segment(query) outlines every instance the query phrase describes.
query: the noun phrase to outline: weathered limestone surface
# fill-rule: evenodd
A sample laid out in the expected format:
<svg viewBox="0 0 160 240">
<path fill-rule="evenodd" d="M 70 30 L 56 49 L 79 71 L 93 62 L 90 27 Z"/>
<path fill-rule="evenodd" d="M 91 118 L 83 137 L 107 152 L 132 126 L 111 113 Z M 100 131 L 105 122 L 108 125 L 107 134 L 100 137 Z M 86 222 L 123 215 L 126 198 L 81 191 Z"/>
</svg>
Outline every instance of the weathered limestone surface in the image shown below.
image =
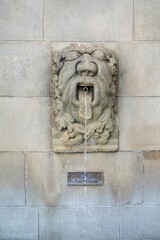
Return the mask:
<svg viewBox="0 0 160 240">
<path fill-rule="evenodd" d="M 119 125 L 120 131 L 120 150 L 156 150 L 160 149 L 160 139 L 159 135 L 160 129 L 159 121 L 160 117 L 159 118 L 160 108 L 160 97 L 152 97 L 148 98 L 144 97 L 143 98 L 129 97 L 125 98 L 119 98 L 119 113 L 120 127 Z"/>
<path fill-rule="evenodd" d="M 0 44 L 0 96 L 49 96 L 50 72 L 50 49 L 48 44 L 32 43 L 6 43 Z"/>
<path fill-rule="evenodd" d="M 77 40 L 76 44 L 75 42 L 71 42 L 67 41 L 68 42 L 63 42 L 51 41 L 51 50 L 52 56 L 54 52 L 56 52 L 60 51 L 65 48 L 75 44 L 79 47 L 83 45 L 83 46 L 90 47 L 88 46 L 92 45 L 96 47 L 100 47 L 110 49 L 117 57 L 118 59 L 119 57 L 119 44 L 116 42 L 101 42 L 103 41 L 97 42 L 88 42 L 82 41 L 84 42 L 78 42 Z"/>
<path fill-rule="evenodd" d="M 9 207 L 11 208 L 0 208 L 0 239 L 5 240 L 13 239 L 20 240 L 38 240 L 38 210 L 34 208 L 21 208 L 17 207 L 13 208 Z"/>
<path fill-rule="evenodd" d="M 104 240 L 108 239 L 117 240 L 119 237 L 119 207 L 110 208 L 90 207 L 55 207 L 47 208 L 40 208 L 39 213 L 40 219 L 39 223 L 40 231 L 40 240 L 52 239 L 63 240 L 77 239 L 80 240 L 87 240 L 91 239 L 95 240 L 99 239 Z"/>
<path fill-rule="evenodd" d="M 119 47 L 119 72 L 120 70 L 119 79 L 119 91 L 118 95 L 121 96 L 160 96 L 160 84 L 159 80 L 160 68 L 160 43 L 150 43 L 152 42 L 145 43 L 139 42 L 137 43 L 121 43 Z"/>
<path fill-rule="evenodd" d="M 83 154 L 62 154 L 40 153 L 30 153 L 27 157 L 28 174 L 27 193 L 27 205 L 69 205 L 73 206 L 91 205 L 97 205 L 101 206 L 119 204 L 137 204 L 142 202 L 142 154 L 138 153 L 117 153 L 113 154 L 95 153 L 89 153 L 87 157 L 87 162 L 86 171 L 91 171 L 104 172 L 104 185 L 95 187 L 92 186 L 86 187 L 86 194 L 84 186 L 67 186 L 67 173 L 70 172 L 84 171 L 84 165 Z"/>
<path fill-rule="evenodd" d="M 1 0 L 0 3 L 0 40 L 37 40 L 42 39 L 42 18 L 43 0 L 33 0 L 35 1 L 29 0 L 26 1 L 22 0 Z"/>
<path fill-rule="evenodd" d="M 49 98 L 1 98 L 0 101 L 0 151 L 43 151 L 50 150 L 51 142 L 51 133 L 49 117 L 50 113 Z"/>
<path fill-rule="evenodd" d="M 121 213 L 121 217 L 120 232 L 121 232 L 120 236 L 120 240 L 140 240 L 138 239 L 147 240 L 156 240 L 160 239 L 160 208 L 158 207 L 123 207 L 120 209 Z"/>
<path fill-rule="evenodd" d="M 160 32 L 159 28 L 160 24 L 160 13 L 159 15 L 160 9 L 160 1 L 158 0 L 135 0 L 135 4 L 134 2 L 135 8 L 134 18 L 135 20 L 135 39 L 138 40 L 160 40 Z"/>
<path fill-rule="evenodd" d="M 25 157 L 24 153 L 15 153 L 1 152 L 0 155 L 0 205 L 24 205 L 25 203 L 25 198 L 24 179 L 24 161 Z"/>
<path fill-rule="evenodd" d="M 52 0 L 45 0 L 45 29 L 44 33 L 45 39 L 50 39 L 54 41 L 70 41 L 75 40 L 90 41 L 94 41 L 131 40 L 132 38 L 132 31 L 133 21 L 132 17 L 133 11 L 133 5 L 132 1 L 124 0 L 119 0 L 118 2 L 115 0 L 111 0 L 107 1 L 103 0 L 90 0 L 86 1 L 82 0 L 77 1 L 75 0 L 71 0 L 70 2 L 63 0 L 54 1 Z"/>
<path fill-rule="evenodd" d="M 108 240 L 160 240 L 160 195 L 159 191 L 160 179 L 160 83 L 160 0 L 33 0 L 0 0 L 0 240 Z M 69 46 L 73 42 L 80 46 L 93 44 L 97 47 L 102 47 L 112 50 L 119 61 L 119 79 L 118 105 L 120 137 L 118 153 L 88 153 L 86 170 L 104 172 L 104 185 L 99 187 L 67 186 L 67 173 L 71 171 L 85 171 L 83 153 L 67 154 L 53 154 L 51 144 L 52 138 L 50 117 L 51 113 L 51 106 L 49 96 L 50 72 L 50 50 L 56 51 Z"/>
<path fill-rule="evenodd" d="M 52 96 L 52 113 L 54 117 L 52 130 L 53 138 L 53 150 L 56 152 L 84 152 L 84 144 L 86 140 L 87 152 L 93 152 L 118 151 L 118 129 L 116 120 L 117 116 L 117 100 L 116 102 L 117 87 L 118 63 L 113 53 L 108 49 L 99 46 L 97 47 L 90 44 L 81 46 L 74 44 L 58 52 L 59 53 L 53 52 L 52 71 L 52 80 L 51 84 Z"/>
<path fill-rule="evenodd" d="M 160 193 L 159 189 L 160 183 L 160 173 L 159 175 L 160 169 L 160 152 L 158 151 L 156 152 L 145 152 L 144 155 L 144 204 L 147 205 L 152 205 L 152 206 L 156 205 L 160 205 Z"/>
</svg>

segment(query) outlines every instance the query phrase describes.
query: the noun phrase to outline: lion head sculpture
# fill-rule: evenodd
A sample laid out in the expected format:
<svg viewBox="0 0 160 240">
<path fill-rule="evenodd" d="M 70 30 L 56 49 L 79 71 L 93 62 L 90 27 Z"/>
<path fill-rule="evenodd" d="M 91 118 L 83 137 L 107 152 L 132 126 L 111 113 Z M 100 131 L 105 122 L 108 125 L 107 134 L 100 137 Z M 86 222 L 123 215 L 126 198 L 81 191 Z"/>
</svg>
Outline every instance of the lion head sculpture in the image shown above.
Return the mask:
<svg viewBox="0 0 160 240">
<path fill-rule="evenodd" d="M 117 71 L 117 62 L 111 51 L 101 47 L 72 46 L 62 50 L 55 55 L 54 56 L 52 68 L 52 85 L 51 83 L 53 98 L 53 106 L 54 124 L 53 128 L 57 130 L 60 134 L 62 143 L 66 145 L 76 145 L 80 144 L 84 141 L 85 127 L 86 120 L 87 124 L 86 135 L 88 144 L 107 144 L 116 128 L 115 116 L 116 112 L 116 105 L 117 77 L 116 79 Z"/>
</svg>

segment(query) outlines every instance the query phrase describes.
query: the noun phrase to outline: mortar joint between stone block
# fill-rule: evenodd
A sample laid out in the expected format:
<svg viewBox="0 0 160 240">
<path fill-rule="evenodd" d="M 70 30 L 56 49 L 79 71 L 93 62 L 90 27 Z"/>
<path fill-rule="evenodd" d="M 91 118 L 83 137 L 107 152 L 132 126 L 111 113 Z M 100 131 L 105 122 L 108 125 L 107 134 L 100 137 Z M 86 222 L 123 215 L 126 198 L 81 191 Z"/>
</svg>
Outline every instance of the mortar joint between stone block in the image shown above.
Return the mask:
<svg viewBox="0 0 160 240">
<path fill-rule="evenodd" d="M 133 13 L 133 17 L 132 15 L 133 22 L 133 26 L 131 27 L 133 27 L 132 32 L 133 30 L 132 35 L 132 41 L 136 40 L 135 39 L 134 34 L 135 36 L 135 0 L 133 0 L 133 11 L 132 9 Z"/>
<path fill-rule="evenodd" d="M 42 39 L 44 42 L 44 26 L 45 12 L 45 0 L 43 0 L 42 14 Z"/>
<path fill-rule="evenodd" d="M 144 164 L 144 160 L 145 162 L 144 155 L 144 151 L 143 153 L 142 157 L 143 155 L 142 162 L 142 200 L 143 204 L 145 200 L 144 199 L 144 187 L 145 189 L 144 183 L 145 185 L 144 180 L 145 175 Z"/>
<path fill-rule="evenodd" d="M 24 155 L 25 153 L 25 159 L 24 172 L 24 181 L 25 187 L 24 185 L 25 189 L 25 207 L 27 204 L 27 154 L 25 151 Z"/>
<path fill-rule="evenodd" d="M 38 210 L 38 240 L 40 239 L 39 224 L 39 207 Z"/>
</svg>

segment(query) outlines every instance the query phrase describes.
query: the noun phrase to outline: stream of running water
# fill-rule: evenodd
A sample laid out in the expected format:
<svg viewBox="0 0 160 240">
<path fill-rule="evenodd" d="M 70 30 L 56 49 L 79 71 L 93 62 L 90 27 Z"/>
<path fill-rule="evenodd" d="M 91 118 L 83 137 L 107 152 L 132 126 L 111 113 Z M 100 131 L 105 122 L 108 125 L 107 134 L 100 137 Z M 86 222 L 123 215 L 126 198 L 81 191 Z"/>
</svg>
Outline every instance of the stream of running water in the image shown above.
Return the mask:
<svg viewBox="0 0 160 240">
<path fill-rule="evenodd" d="M 84 106 L 85 104 L 84 108 L 85 112 L 84 129 L 84 158 L 83 156 L 84 163 L 83 161 L 84 167 L 84 183 L 88 182 L 87 181 L 87 100 L 88 88 L 86 87 L 83 88 L 84 98 Z M 84 188 L 84 199 L 86 205 L 87 190 L 87 188 L 85 185 Z M 86 232 L 86 231 L 85 226 L 83 232 L 85 236 Z M 85 219 L 84 221 L 84 227 L 85 225 Z"/>
<path fill-rule="evenodd" d="M 86 87 L 84 87 L 83 90 L 85 96 L 84 103 L 85 107 L 84 105 L 85 114 L 84 129 L 84 180 L 86 183 L 87 178 L 86 180 L 87 175 L 86 177 L 87 163 L 87 100 L 88 88 Z"/>
</svg>

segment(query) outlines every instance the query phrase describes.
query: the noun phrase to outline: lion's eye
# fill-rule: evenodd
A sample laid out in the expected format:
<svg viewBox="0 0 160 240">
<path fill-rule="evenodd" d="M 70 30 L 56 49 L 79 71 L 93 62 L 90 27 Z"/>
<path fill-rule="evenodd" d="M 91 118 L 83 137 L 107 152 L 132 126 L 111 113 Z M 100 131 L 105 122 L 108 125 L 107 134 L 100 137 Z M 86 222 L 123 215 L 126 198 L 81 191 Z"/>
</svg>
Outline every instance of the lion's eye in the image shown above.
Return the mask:
<svg viewBox="0 0 160 240">
<path fill-rule="evenodd" d="M 69 52 L 68 52 L 65 59 L 69 61 L 73 60 L 79 57 L 80 57 L 80 53 L 74 50 Z"/>
<path fill-rule="evenodd" d="M 92 53 L 92 55 L 93 57 L 101 60 L 105 60 L 106 59 L 106 55 L 105 54 L 102 50 L 98 49 L 96 50 Z"/>
</svg>

